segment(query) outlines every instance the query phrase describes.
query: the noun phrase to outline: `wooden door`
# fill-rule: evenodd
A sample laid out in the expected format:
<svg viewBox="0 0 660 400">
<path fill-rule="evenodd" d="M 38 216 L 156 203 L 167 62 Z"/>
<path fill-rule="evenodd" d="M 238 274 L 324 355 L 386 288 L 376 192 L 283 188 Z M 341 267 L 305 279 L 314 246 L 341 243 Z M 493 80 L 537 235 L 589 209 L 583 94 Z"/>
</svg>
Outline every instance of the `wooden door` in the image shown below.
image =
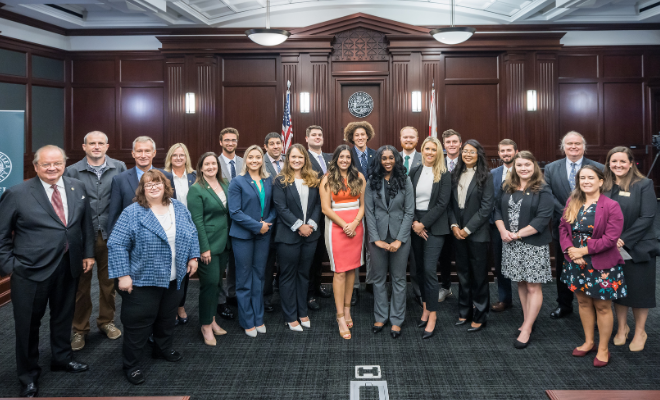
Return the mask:
<svg viewBox="0 0 660 400">
<path fill-rule="evenodd" d="M 376 134 L 374 138 L 368 143 L 368 147 L 375 149 L 379 148 L 383 139 L 380 128 L 381 128 L 381 85 L 377 83 L 368 84 L 366 83 L 358 83 L 354 84 L 343 84 L 341 87 L 341 97 L 339 121 L 339 127 L 342 132 L 348 123 L 356 121 L 367 121 L 372 125 Z M 355 92 L 366 92 L 373 100 L 373 110 L 366 117 L 360 118 L 355 116 L 350 113 L 348 105 L 349 99 Z"/>
</svg>

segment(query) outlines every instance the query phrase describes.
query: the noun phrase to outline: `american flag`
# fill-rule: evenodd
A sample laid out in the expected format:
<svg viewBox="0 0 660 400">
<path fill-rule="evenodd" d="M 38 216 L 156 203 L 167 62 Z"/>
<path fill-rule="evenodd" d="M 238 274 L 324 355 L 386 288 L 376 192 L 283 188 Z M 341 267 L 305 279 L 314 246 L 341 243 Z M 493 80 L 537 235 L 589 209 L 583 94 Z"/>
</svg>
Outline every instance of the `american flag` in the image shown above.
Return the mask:
<svg viewBox="0 0 660 400">
<path fill-rule="evenodd" d="M 292 127 L 291 113 L 290 100 L 290 81 L 287 81 L 287 88 L 283 119 L 282 124 L 282 134 L 283 150 L 285 154 L 291 144 L 293 134 Z"/>
<path fill-rule="evenodd" d="M 437 139 L 437 126 L 436 109 L 435 92 L 434 87 L 434 83 L 432 83 L 431 99 L 430 106 L 429 132 L 429 136 L 436 137 Z"/>
</svg>

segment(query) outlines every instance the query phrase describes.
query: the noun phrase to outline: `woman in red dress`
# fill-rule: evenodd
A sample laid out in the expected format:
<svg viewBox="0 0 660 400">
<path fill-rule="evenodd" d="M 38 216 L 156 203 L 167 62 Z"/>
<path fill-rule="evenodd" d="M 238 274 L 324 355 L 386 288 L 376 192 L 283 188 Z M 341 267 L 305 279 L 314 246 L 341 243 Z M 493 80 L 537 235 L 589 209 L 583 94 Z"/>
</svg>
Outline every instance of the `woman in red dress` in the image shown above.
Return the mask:
<svg viewBox="0 0 660 400">
<path fill-rule="evenodd" d="M 339 327 L 340 335 L 345 339 L 351 339 L 350 329 L 353 325 L 350 315 L 350 306 L 355 276 L 353 270 L 360 267 L 364 260 L 364 227 L 361 222 L 364 215 L 364 193 L 366 186 L 365 178 L 357 169 L 356 160 L 352 159 L 349 145 L 340 145 L 334 152 L 332 159 L 328 166 L 328 172 L 323 178 L 319 187 L 321 200 L 322 210 L 325 216 L 325 240 L 331 268 L 334 273 L 333 282 L 333 289 L 337 311 L 337 320 Z"/>
</svg>

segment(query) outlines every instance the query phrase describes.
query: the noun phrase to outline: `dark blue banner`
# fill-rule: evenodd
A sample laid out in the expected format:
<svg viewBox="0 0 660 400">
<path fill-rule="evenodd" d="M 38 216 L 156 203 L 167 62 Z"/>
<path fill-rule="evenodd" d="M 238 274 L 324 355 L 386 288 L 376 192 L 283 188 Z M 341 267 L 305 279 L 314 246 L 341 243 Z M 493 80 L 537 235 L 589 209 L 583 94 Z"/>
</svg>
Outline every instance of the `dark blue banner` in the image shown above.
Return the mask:
<svg viewBox="0 0 660 400">
<path fill-rule="evenodd" d="M 0 196 L 10 187 L 24 181 L 24 138 L 25 116 L 23 111 L 6 111 L 0 110 Z"/>
</svg>

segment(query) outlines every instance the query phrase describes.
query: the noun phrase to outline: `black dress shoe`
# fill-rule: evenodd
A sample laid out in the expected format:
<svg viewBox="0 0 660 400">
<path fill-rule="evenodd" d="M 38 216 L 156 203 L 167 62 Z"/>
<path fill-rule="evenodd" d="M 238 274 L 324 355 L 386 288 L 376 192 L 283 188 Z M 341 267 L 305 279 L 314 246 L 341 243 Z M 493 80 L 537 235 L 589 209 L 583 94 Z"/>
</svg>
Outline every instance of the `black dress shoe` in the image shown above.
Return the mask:
<svg viewBox="0 0 660 400">
<path fill-rule="evenodd" d="M 148 343 L 152 345 L 154 344 L 154 339 L 153 334 L 151 334 L 148 339 Z"/>
<path fill-rule="evenodd" d="M 423 339 L 427 339 L 431 338 L 434 334 L 435 330 L 429 332 L 425 330 L 423 333 L 422 338 Z"/>
<path fill-rule="evenodd" d="M 189 318 L 187 317 L 181 317 L 177 315 L 177 321 L 176 325 L 184 325 L 188 323 L 189 322 Z"/>
<path fill-rule="evenodd" d="M 516 338 L 520 335 L 521 331 L 518 329 L 517 329 L 514 334 L 514 338 L 515 336 Z M 535 322 L 532 327 L 532 332 L 531 330 L 532 334 L 535 330 Z"/>
<path fill-rule="evenodd" d="M 570 309 L 563 309 L 559 307 L 552 312 L 551 311 L 550 317 L 554 319 L 559 319 L 564 317 L 572 313 L 573 312 L 572 308 Z"/>
<path fill-rule="evenodd" d="M 470 321 L 468 319 L 462 320 L 459 319 L 455 324 L 455 326 L 460 326 L 465 324 Z"/>
<path fill-rule="evenodd" d="M 421 296 L 416 296 L 415 295 L 414 300 L 419 306 L 423 308 L 423 300 Z"/>
<path fill-rule="evenodd" d="M 519 340 L 515 339 L 514 343 L 514 347 L 517 349 L 522 349 L 526 348 L 531 340 L 531 335 L 530 337 L 526 343 L 520 342 Z"/>
<path fill-rule="evenodd" d="M 270 313 L 274 311 L 274 307 L 270 301 L 264 303 L 264 311 L 268 313 Z"/>
<path fill-rule="evenodd" d="M 422 328 L 422 327 L 426 327 L 428 322 L 428 320 L 426 321 L 420 320 L 417 325 L 417 327 Z"/>
<path fill-rule="evenodd" d="M 319 286 L 316 290 L 316 295 L 322 298 L 328 298 L 332 297 L 332 295 L 331 291 L 327 290 L 323 285 L 319 285 Z"/>
<path fill-rule="evenodd" d="M 131 372 L 127 371 L 125 371 L 125 375 L 127 380 L 134 385 L 138 385 L 144 383 L 145 381 L 144 375 L 140 369 L 138 369 Z"/>
<path fill-rule="evenodd" d="M 38 391 L 38 386 L 34 383 L 30 383 L 24 386 L 23 385 L 21 392 L 20 391 L 19 397 L 27 397 L 31 398 L 33 397 L 37 397 Z"/>
<path fill-rule="evenodd" d="M 480 331 L 481 330 L 486 327 L 486 322 L 484 322 L 478 327 L 472 327 L 468 328 L 467 332 L 471 333 Z"/>
<path fill-rule="evenodd" d="M 234 319 L 234 315 L 231 309 L 224 304 L 219 304 L 217 307 L 217 312 L 220 316 L 222 318 L 226 320 L 232 320 Z"/>
<path fill-rule="evenodd" d="M 182 355 L 178 352 L 175 350 L 172 349 L 162 352 L 156 350 L 152 351 L 152 358 L 157 359 L 164 359 L 169 362 L 176 362 L 181 360 L 182 359 Z"/>
<path fill-rule="evenodd" d="M 397 331 L 396 330 L 392 330 L 391 329 L 390 334 L 393 339 L 396 339 L 400 337 L 402 333 L 402 331 L 401 330 Z"/>
<path fill-rule="evenodd" d="M 377 325 L 372 326 L 372 331 L 375 335 L 376 334 L 382 331 L 385 326 L 385 324 L 380 326 L 375 326 Z"/>
<path fill-rule="evenodd" d="M 354 306 L 358 303 L 359 295 L 359 290 L 357 289 L 353 289 L 353 292 L 350 304 L 352 305 L 350 306 Z"/>
<path fill-rule="evenodd" d="M 70 361 L 69 363 L 63 365 L 59 365 L 51 364 L 51 371 L 64 371 L 70 373 L 75 373 L 84 372 L 89 369 L 87 364 L 82 363 L 74 361 Z"/>
<path fill-rule="evenodd" d="M 309 309 L 316 311 L 320 310 L 320 306 L 316 300 L 315 298 L 311 297 L 310 299 L 309 297 L 307 304 Z"/>
</svg>

